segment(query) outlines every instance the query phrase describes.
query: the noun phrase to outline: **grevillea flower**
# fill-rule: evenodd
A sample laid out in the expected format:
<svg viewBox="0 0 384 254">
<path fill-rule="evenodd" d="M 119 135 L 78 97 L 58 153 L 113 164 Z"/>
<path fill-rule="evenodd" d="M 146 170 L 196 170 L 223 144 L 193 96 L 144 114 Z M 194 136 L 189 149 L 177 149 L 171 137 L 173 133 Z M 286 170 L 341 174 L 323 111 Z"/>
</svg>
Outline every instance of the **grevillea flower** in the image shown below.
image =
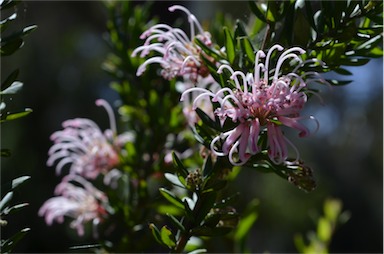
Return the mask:
<svg viewBox="0 0 384 254">
<path fill-rule="evenodd" d="M 256 60 L 253 74 L 233 70 L 230 66 L 225 64 L 220 66 L 217 73 L 222 73 L 226 68 L 231 74 L 230 78 L 234 88 L 228 87 L 222 88 L 216 92 L 200 87 L 191 88 L 182 93 L 181 101 L 191 92 L 200 92 L 193 102 L 193 108 L 197 107 L 200 100 L 209 98 L 213 102 L 217 102 L 221 105 L 213 113 L 220 117 L 223 122 L 228 119 L 237 124 L 236 127 L 217 136 L 211 141 L 211 150 L 218 156 L 229 156 L 230 162 L 234 165 L 242 165 L 248 161 L 251 156 L 261 152 L 259 144 L 259 136 L 262 131 L 267 131 L 269 157 L 274 163 L 279 164 L 285 161 L 288 157 L 287 143 L 293 147 L 298 158 L 298 151 L 294 146 L 283 134 L 281 127 L 285 126 L 298 130 L 300 137 L 308 136 L 310 132 L 307 127 L 302 124 L 300 120 L 313 119 L 318 127 L 318 122 L 311 116 L 303 118 L 300 114 L 307 100 L 307 96 L 304 90 L 311 82 L 327 83 L 315 72 L 307 72 L 299 76 L 297 72 L 300 67 L 309 62 L 319 62 L 315 59 L 304 61 L 298 56 L 305 53 L 303 49 L 296 47 L 291 48 L 280 54 L 275 67 L 269 66 L 273 51 L 283 51 L 283 46 L 275 45 L 266 54 L 261 50 L 256 53 Z M 297 65 L 290 73 L 281 74 L 282 65 L 289 60 L 296 60 Z"/>
<path fill-rule="evenodd" d="M 60 223 L 64 223 L 64 217 L 68 217 L 72 219 L 69 227 L 76 229 L 79 236 L 84 235 L 84 227 L 87 222 L 92 222 L 94 228 L 103 220 L 107 217 L 111 210 L 107 196 L 104 193 L 97 189 L 89 182 L 80 176 L 71 174 L 73 175 L 68 175 L 63 178 L 61 183 L 58 184 L 55 189 L 55 197 L 48 199 L 38 211 L 39 216 L 45 217 L 46 224 L 51 226 L 54 221 Z M 94 235 L 95 237 L 96 232 L 94 229 Z"/>
<path fill-rule="evenodd" d="M 70 164 L 70 173 L 77 174 L 89 179 L 94 179 L 100 174 L 106 174 L 119 164 L 119 157 L 118 153 L 123 145 L 132 139 L 127 133 L 117 136 L 116 131 L 115 119 L 112 108 L 106 101 L 99 99 L 96 104 L 105 108 L 109 116 L 111 128 L 107 130 L 103 133 L 97 125 L 92 120 L 81 118 L 74 119 L 63 122 L 64 130 L 55 132 L 51 135 L 51 139 L 55 144 L 48 150 L 49 158 L 47 162 L 47 166 L 53 166 L 55 161 L 59 161 L 56 166 L 56 173 L 60 174 L 66 164 Z"/>
<path fill-rule="evenodd" d="M 176 82 L 176 89 L 181 93 L 191 88 L 195 87 L 195 85 L 208 89 L 213 92 L 220 90 L 220 85 L 215 81 L 211 75 L 208 76 L 199 80 L 198 84 L 194 84 L 191 80 L 186 80 L 183 82 Z M 183 113 L 189 125 L 192 127 L 199 121 L 199 117 L 192 106 L 192 103 L 199 94 L 199 92 L 192 92 L 185 96 L 184 95 L 183 104 Z M 200 100 L 197 106 L 204 111 L 209 113 L 209 116 L 214 117 L 212 105 L 211 103 L 203 100 Z"/>
<path fill-rule="evenodd" d="M 191 80 L 196 81 L 199 76 L 206 77 L 209 73 L 207 68 L 203 64 L 200 56 L 201 48 L 194 42 L 195 38 L 200 39 L 203 43 L 209 47 L 212 45 L 210 32 L 204 31 L 201 25 L 194 15 L 189 12 L 189 10 L 182 6 L 178 5 L 173 6 L 169 7 L 169 11 L 180 10 L 187 14 L 190 25 L 190 37 L 182 30 L 178 28 L 174 28 L 165 24 L 156 24 L 144 32 L 140 38 L 145 40 L 144 45 L 137 48 L 132 52 L 132 56 L 136 56 L 140 52 L 140 57 L 145 57 L 151 52 L 157 52 L 159 55 L 151 57 L 141 64 L 137 71 L 137 75 L 140 76 L 145 70 L 148 64 L 159 63 L 162 68 L 161 75 L 166 79 L 172 79 L 178 76 L 188 77 Z"/>
</svg>

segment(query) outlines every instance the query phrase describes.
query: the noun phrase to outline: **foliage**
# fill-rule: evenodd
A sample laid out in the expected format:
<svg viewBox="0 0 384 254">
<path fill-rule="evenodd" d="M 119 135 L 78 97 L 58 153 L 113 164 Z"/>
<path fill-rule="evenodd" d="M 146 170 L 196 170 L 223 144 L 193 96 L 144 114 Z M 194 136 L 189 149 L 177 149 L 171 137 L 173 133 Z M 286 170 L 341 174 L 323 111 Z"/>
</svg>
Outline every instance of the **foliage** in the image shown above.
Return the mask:
<svg viewBox="0 0 384 254">
<path fill-rule="evenodd" d="M 111 86 L 119 95 L 118 110 L 123 131 L 129 132 L 132 137 L 121 149 L 116 167 L 120 173 L 116 189 L 100 182 L 106 182 L 107 174 L 92 180 L 108 197 L 110 207 L 102 209 L 103 219 L 94 244 L 73 247 L 77 249 L 94 247 L 106 252 L 147 251 L 191 252 L 196 253 L 208 251 L 203 246 L 214 237 L 229 237 L 235 252 L 249 252 L 246 242 L 247 234 L 258 218 L 258 200 L 251 201 L 244 212 L 237 212 L 235 201 L 238 194 L 227 193 L 227 186 L 232 184 L 240 170 L 255 170 L 266 173 L 274 173 L 306 192 L 312 191 L 316 186 L 312 170 L 301 158 L 285 157 L 283 162 L 276 162 L 271 154 L 271 139 L 275 137 L 268 128 L 259 129 L 255 145 L 261 151 L 246 153 L 246 147 L 251 141 L 247 140 L 239 146 L 240 134 L 235 137 L 228 133 L 250 119 L 255 120 L 255 116 L 237 121 L 222 112 L 232 107 L 236 109 L 247 106 L 246 100 L 240 102 L 239 96 L 253 92 L 247 85 L 251 80 L 268 88 L 269 83 L 276 86 L 267 95 L 273 96 L 278 92 L 290 90 L 292 96 L 300 93 L 306 102 L 322 90 L 315 86 L 294 89 L 306 79 L 328 86 L 347 84 L 346 80 L 324 80 L 319 78 L 321 73 L 333 71 L 341 75 L 351 75 L 343 66 L 358 66 L 366 64 L 370 58 L 382 56 L 382 2 L 370 1 L 341 1 L 331 2 L 287 1 L 249 2 L 252 17 L 247 24 L 240 20 L 234 21 L 217 15 L 217 22 L 213 21 L 210 30 L 213 37 L 199 31 L 188 39 L 180 29 L 164 25 L 156 26 L 157 18 L 150 17 L 151 3 L 116 2 L 111 1 L 105 3 L 109 14 L 107 40 L 110 50 L 102 68 L 114 78 Z M 325 252 L 342 209 L 338 201 L 326 201 L 325 206 L 325 217 L 319 220 L 317 235 L 307 247 L 299 236 L 295 240 L 298 250 L 305 253 L 317 249 L 320 242 Z M 209 97 L 211 113 L 199 106 L 189 107 L 179 101 L 190 95 L 186 91 L 207 93 L 191 99 L 193 106 L 204 96 Z M 266 118 L 270 111 L 266 111 L 263 120 L 277 129 L 283 126 L 303 130 L 299 122 L 284 124 L 284 120 L 275 116 Z M 292 49 L 282 61 L 272 49 L 266 54 L 271 63 L 258 63 L 264 51 L 271 48 Z M 292 51 L 302 51 L 298 72 L 291 61 L 283 61 L 291 56 L 295 59 L 300 58 Z M 184 10 L 192 27 L 197 23 L 194 16 L 177 5 L 169 11 Z M 213 82 L 205 87 L 197 87 L 197 82 L 211 77 Z M 238 143 L 228 145 L 223 137 L 227 134 Z M 247 158 L 237 164 L 229 156 Z M 296 77 L 299 82 L 283 83 L 290 77 Z M 264 73 L 264 80 L 256 79 L 259 69 Z M 228 147 L 221 153 L 214 151 L 216 146 Z M 301 119 L 295 110 L 293 116 L 294 120 Z M 60 163 L 60 170 L 68 160 L 63 159 Z M 192 81 L 192 88 L 181 89 Z M 210 87 L 217 83 L 219 92 Z M 281 75 L 279 79 L 272 77 L 274 73 Z M 11 91 L 17 88 L 17 84 L 9 87 Z M 112 139 L 120 136 L 113 132 Z M 251 131 L 243 129 L 242 133 Z"/>
<path fill-rule="evenodd" d="M 1 2 L 0 9 L 2 13 L 2 16 L 6 16 L 6 18 L 2 19 L 0 24 L 1 38 L 1 42 L 0 49 L 1 57 L 9 56 L 15 53 L 19 49 L 23 46 L 25 37 L 38 27 L 34 25 L 28 26 L 19 31 L 8 33 L 12 23 L 14 23 L 17 17 L 17 12 L 10 10 L 14 7 L 20 2 L 16 1 L 10 0 L 5 0 Z M 2 99 L 1 98 L 0 111 L 0 123 L 7 121 L 13 120 L 24 116 L 32 112 L 32 110 L 28 108 L 23 109 L 22 111 L 16 112 L 5 112 L 6 108 L 5 98 L 9 98 L 8 99 L 22 89 L 23 83 L 17 80 L 19 69 L 17 69 L 11 72 L 2 82 L 0 94 Z M 2 155 L 4 154 L 2 150 Z"/>
<path fill-rule="evenodd" d="M 28 206 L 28 203 L 15 204 L 11 204 L 12 199 L 14 194 L 14 190 L 30 178 L 29 176 L 22 176 L 13 180 L 11 184 L 10 189 L 2 198 L 0 202 L 0 224 L 2 227 L 7 225 L 8 223 L 5 217 L 12 213 L 16 212 L 25 207 Z M 10 253 L 14 247 L 24 236 L 31 228 L 24 228 L 7 239 L 1 239 L 1 249 L 2 253 Z"/>
<path fill-rule="evenodd" d="M 306 235 L 310 243 L 306 244 L 301 234 L 295 235 L 294 240 L 296 247 L 300 253 L 329 253 L 329 246 L 331 242 L 334 233 L 337 227 L 345 223 L 349 220 L 350 216 L 349 212 L 346 211 L 342 212 L 342 202 L 337 199 L 329 199 L 325 200 L 323 209 L 324 215 L 318 219 L 316 232 L 311 231 Z"/>
<path fill-rule="evenodd" d="M 20 1 L 8 0 L 3 0 L 0 4 L 1 17 L 5 17 L 0 22 L 1 41 L 0 48 L 1 57 L 10 56 L 23 46 L 24 42 L 24 37 L 38 27 L 34 25 L 25 27 L 20 31 L 14 31 L 10 32 L 9 30 L 15 22 L 17 15 L 17 6 Z M 6 112 L 8 103 L 7 100 L 11 100 L 13 96 L 21 90 L 23 86 L 23 83 L 17 80 L 19 69 L 17 69 L 11 72 L 3 81 L 2 80 L 0 94 L 1 98 L 0 107 L 0 123 L 3 124 L 5 122 L 23 117 L 32 112 L 32 109 L 26 108 L 18 112 Z M 2 198 L 0 202 L 0 222 L 1 227 L 6 226 L 8 223 L 4 217 L 23 208 L 29 204 L 25 203 L 11 205 L 15 187 L 16 188 L 31 177 L 29 176 L 21 176 L 13 180 L 9 191 Z M 24 236 L 31 228 L 24 228 L 7 239 L 1 239 L 1 253 L 10 253 L 14 247 Z M 1 148 L 1 157 L 8 157 L 11 155 L 11 151 L 5 148 Z"/>
</svg>

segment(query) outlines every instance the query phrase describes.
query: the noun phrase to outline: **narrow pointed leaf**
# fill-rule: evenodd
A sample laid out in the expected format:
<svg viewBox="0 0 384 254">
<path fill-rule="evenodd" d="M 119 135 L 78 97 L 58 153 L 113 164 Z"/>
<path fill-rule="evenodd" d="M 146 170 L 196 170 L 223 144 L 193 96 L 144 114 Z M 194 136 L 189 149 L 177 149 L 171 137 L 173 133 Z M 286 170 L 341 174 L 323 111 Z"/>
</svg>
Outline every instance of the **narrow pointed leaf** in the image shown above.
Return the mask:
<svg viewBox="0 0 384 254">
<path fill-rule="evenodd" d="M 172 156 L 174 165 L 177 167 L 178 171 L 178 173 L 180 173 L 183 177 L 187 177 L 189 173 L 188 171 L 183 164 L 174 151 L 173 153 L 172 151 Z"/>
<path fill-rule="evenodd" d="M 176 206 L 183 209 L 184 208 L 184 204 L 183 204 L 182 200 L 177 197 L 171 192 L 168 190 L 164 188 L 160 188 L 159 190 L 162 195 L 170 202 Z"/>
<path fill-rule="evenodd" d="M 186 187 L 181 183 L 179 179 L 176 175 L 168 173 L 165 173 L 164 175 L 166 179 L 174 185 L 184 188 Z"/>
<path fill-rule="evenodd" d="M 249 3 L 251 11 L 257 16 L 255 17 L 257 17 L 264 22 L 268 23 L 266 18 L 262 12 L 259 8 L 256 3 L 256 1 L 250 1 Z"/>
<path fill-rule="evenodd" d="M 223 28 L 224 32 L 225 44 L 226 52 L 228 60 L 231 64 L 233 64 L 235 59 L 235 54 L 236 56 L 234 41 L 230 32 L 227 27 L 225 27 Z"/>
<path fill-rule="evenodd" d="M 171 220 L 176 227 L 183 232 L 185 231 L 185 228 L 179 220 L 171 214 L 166 214 Z"/>
<path fill-rule="evenodd" d="M 20 177 L 19 177 L 15 179 L 12 180 L 12 189 L 14 189 L 32 177 L 28 176 L 22 176 Z"/>
<path fill-rule="evenodd" d="M 172 248 L 177 245 L 176 244 L 175 238 L 172 233 L 170 229 L 167 228 L 167 226 L 163 226 L 160 231 L 161 237 L 162 242 L 170 248 Z"/>
<path fill-rule="evenodd" d="M 152 234 L 157 242 L 163 245 L 165 244 L 163 243 L 161 238 L 161 234 L 158 228 L 152 223 L 148 225 L 150 226 L 149 227 L 151 230 Z"/>
</svg>

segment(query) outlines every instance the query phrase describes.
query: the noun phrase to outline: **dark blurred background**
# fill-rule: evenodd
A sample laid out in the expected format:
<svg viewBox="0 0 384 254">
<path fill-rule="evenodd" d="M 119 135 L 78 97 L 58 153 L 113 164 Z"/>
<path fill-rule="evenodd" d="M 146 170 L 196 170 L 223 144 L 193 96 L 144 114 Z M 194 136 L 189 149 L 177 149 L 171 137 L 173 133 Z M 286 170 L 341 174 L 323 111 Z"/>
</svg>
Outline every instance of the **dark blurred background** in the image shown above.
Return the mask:
<svg viewBox="0 0 384 254">
<path fill-rule="evenodd" d="M 1 70 L 2 79 L 15 68 L 20 68 L 20 80 L 24 82 L 24 89 L 9 102 L 15 108 L 30 107 L 35 112 L 24 118 L 3 124 L 1 131 L 1 144 L 3 148 L 10 148 L 13 155 L 9 158 L 1 158 L 1 183 L 22 175 L 31 175 L 31 179 L 16 192 L 15 202 L 27 202 L 31 205 L 10 217 L 9 223 L 2 231 L 2 238 L 16 232 L 24 227 L 31 227 L 31 231 L 18 245 L 14 252 L 67 252 L 70 246 L 86 243 L 74 231 L 60 224 L 46 226 L 43 219 L 37 216 L 37 211 L 44 201 L 53 196 L 53 191 L 60 178 L 55 176 L 54 169 L 46 166 L 47 152 L 51 144 L 49 137 L 51 133 L 60 129 L 63 121 L 70 118 L 83 117 L 94 119 L 103 129 L 109 126 L 105 112 L 93 104 L 98 97 L 113 102 L 118 99 L 117 94 L 109 87 L 110 77 L 100 68 L 109 50 L 103 38 L 106 32 L 107 13 L 102 2 L 25 1 L 18 6 L 18 23 L 19 29 L 35 23 L 39 27 L 26 40 L 24 47 L 14 55 L 2 58 Z M 303 139 L 294 138 L 294 142 L 300 149 L 301 155 L 313 169 L 319 187 L 311 193 L 305 193 L 275 175 L 243 170 L 236 180 L 235 190 L 241 192 L 240 207 L 254 198 L 260 199 L 259 216 L 248 238 L 252 252 L 296 252 L 293 242 L 294 233 L 304 233 L 315 228 L 314 216 L 322 213 L 322 204 L 327 197 L 339 198 L 351 215 L 351 219 L 337 230 L 331 244 L 331 252 L 382 253 L 383 249 L 383 79 L 383 59 L 376 59 L 361 67 L 347 68 L 354 73 L 353 82 L 347 86 L 325 89 L 322 94 L 325 105 L 313 99 L 307 111 L 320 121 L 320 130 L 313 136 Z M 211 20 L 214 12 L 222 10 L 240 19 L 248 19 L 247 2 L 207 2 L 192 1 L 181 3 L 189 6 L 200 20 Z M 163 15 L 162 22 L 173 22 L 166 8 L 176 2 L 155 2 L 154 14 Z M 216 247 L 219 252 L 231 251 Z"/>
</svg>

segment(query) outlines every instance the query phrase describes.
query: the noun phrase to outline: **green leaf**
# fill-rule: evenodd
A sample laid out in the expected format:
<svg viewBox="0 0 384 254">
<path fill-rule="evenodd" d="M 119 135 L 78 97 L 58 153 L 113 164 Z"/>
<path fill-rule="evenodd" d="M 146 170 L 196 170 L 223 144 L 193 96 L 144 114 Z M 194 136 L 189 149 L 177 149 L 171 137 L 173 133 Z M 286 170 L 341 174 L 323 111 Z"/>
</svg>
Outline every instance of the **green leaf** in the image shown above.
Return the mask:
<svg viewBox="0 0 384 254">
<path fill-rule="evenodd" d="M 325 24 L 324 23 L 324 15 L 322 11 L 320 10 L 319 10 L 314 14 L 313 19 L 314 17 L 314 21 L 316 28 L 315 30 L 320 34 L 322 34 L 324 31 Z"/>
<path fill-rule="evenodd" d="M 234 41 L 232 36 L 230 32 L 227 27 L 224 27 L 223 30 L 224 30 L 225 46 L 226 50 L 227 58 L 231 65 L 232 63 L 233 65 L 235 58 L 235 54 L 236 56 Z"/>
<path fill-rule="evenodd" d="M 172 153 L 173 162 L 181 176 L 185 177 L 184 178 L 188 176 L 189 172 L 188 171 L 183 164 L 174 151 Z"/>
<path fill-rule="evenodd" d="M 327 79 L 326 81 L 332 85 L 337 86 L 341 86 L 346 85 L 352 82 L 352 80 L 339 80 L 331 79 L 333 80 Z"/>
<path fill-rule="evenodd" d="M 177 245 L 176 244 L 175 238 L 172 233 L 167 227 L 168 226 L 163 226 L 161 229 L 160 233 L 161 237 L 161 241 L 167 246 L 171 249 L 172 248 Z"/>
<path fill-rule="evenodd" d="M 237 19 L 235 32 L 236 36 L 236 39 L 239 40 L 240 44 L 240 46 L 243 52 L 247 57 L 248 61 L 253 64 L 255 60 L 255 52 L 253 47 L 249 39 L 249 37 L 247 34 L 244 26 L 243 23 L 238 20 Z"/>
<path fill-rule="evenodd" d="M 234 239 L 237 241 L 241 240 L 241 239 L 245 238 L 249 231 L 250 230 L 257 219 L 258 218 L 258 214 L 255 212 L 256 213 L 252 213 L 241 219 L 237 227 L 237 229 L 235 233 Z"/>
<path fill-rule="evenodd" d="M 256 3 L 256 1 L 249 1 L 250 8 L 251 10 L 256 16 L 257 17 L 264 22 L 267 23 L 267 19 L 266 18 L 262 12 L 259 8 Z"/>
<path fill-rule="evenodd" d="M 382 34 L 378 35 L 372 38 L 358 46 L 353 50 L 357 50 L 356 51 L 363 49 L 370 50 L 368 49 L 374 48 L 374 46 L 378 44 L 381 40 L 382 42 L 382 35 L 380 35 Z"/>
<path fill-rule="evenodd" d="M 12 249 L 14 245 L 18 243 L 26 234 L 26 233 L 30 231 L 30 228 L 25 228 L 15 234 L 10 238 L 6 240 L 1 242 L 1 249 L 2 253 L 6 253 L 11 252 Z"/>
<path fill-rule="evenodd" d="M 340 62 L 338 62 L 342 65 L 351 66 L 359 66 L 364 65 L 369 62 L 370 59 L 368 58 L 349 58 L 347 59 L 340 59 Z"/>
<path fill-rule="evenodd" d="M 26 108 L 25 111 L 16 113 L 12 113 L 5 115 L 5 117 L 0 120 L 0 123 L 3 122 L 17 119 L 25 116 L 31 113 L 32 111 L 32 109 Z"/>
<path fill-rule="evenodd" d="M 8 9 L 15 6 L 21 2 L 20 0 L 4 0 L 0 1 L 0 10 L 3 10 Z"/>
<path fill-rule="evenodd" d="M 11 74 L 8 75 L 8 76 L 3 82 L 1 85 L 1 90 L 3 90 L 10 86 L 15 81 L 18 76 L 19 72 L 19 69 L 14 70 Z"/>
<path fill-rule="evenodd" d="M 207 215 L 214 205 L 216 199 L 217 193 L 218 192 L 207 192 L 209 193 L 204 193 L 200 196 L 194 209 L 196 222 L 197 223 L 199 224 Z"/>
<path fill-rule="evenodd" d="M 213 170 L 212 159 L 210 155 L 208 155 L 204 162 L 203 169 L 203 177 L 208 177 L 212 174 Z"/>
<path fill-rule="evenodd" d="M 15 94 L 22 89 L 23 85 L 23 83 L 18 81 L 14 81 L 9 87 L 2 91 L 0 91 L 0 95 L 4 95 Z"/>
<path fill-rule="evenodd" d="M 317 30 L 316 27 L 314 19 L 314 13 L 312 7 L 312 2 L 310 1 L 299 0 L 296 2 L 304 2 L 305 9 L 306 13 L 307 19 L 309 22 L 311 26 L 315 31 Z M 299 5 L 297 5 L 297 6 L 301 6 Z M 296 4 L 295 6 L 296 8 Z"/>
<path fill-rule="evenodd" d="M 318 222 L 317 234 L 319 238 L 322 242 L 327 242 L 331 239 L 332 233 L 332 227 L 330 222 L 325 218 L 320 218 Z"/>
<path fill-rule="evenodd" d="M 203 42 L 198 38 L 195 38 L 195 42 L 208 56 L 212 57 L 217 61 L 224 59 L 222 58 L 224 57 L 217 52 L 209 47 Z"/>
<path fill-rule="evenodd" d="M 5 208 L 5 207 L 11 200 L 13 196 L 13 192 L 11 192 L 13 191 L 9 192 L 1 199 L 0 204 L 0 208 L 1 214 L 2 212 Z"/>
<path fill-rule="evenodd" d="M 168 173 L 165 173 L 164 176 L 166 179 L 174 185 L 184 188 L 186 187 L 183 184 L 176 175 Z"/>
<path fill-rule="evenodd" d="M 151 230 L 152 234 L 157 242 L 161 244 L 162 245 L 164 245 L 164 243 L 163 243 L 161 238 L 161 234 L 158 228 L 152 223 L 148 225 L 150 226 L 149 227 Z"/>
<path fill-rule="evenodd" d="M 28 203 L 24 203 L 20 204 L 14 205 L 10 207 L 6 207 L 2 212 L 2 214 L 7 215 L 17 211 L 29 205 Z"/>
<path fill-rule="evenodd" d="M 1 44 L 0 52 L 1 56 L 8 56 L 12 54 L 20 48 L 23 44 L 23 40 L 20 38 L 16 38 L 12 40 L 8 40 L 6 44 L 5 42 L 2 46 Z"/>
<path fill-rule="evenodd" d="M 166 214 L 171 220 L 176 227 L 182 232 L 186 231 L 185 230 L 185 228 L 179 220 L 171 214 Z"/>
<path fill-rule="evenodd" d="M 164 188 L 160 188 L 159 190 L 162 195 L 170 202 L 176 206 L 180 208 L 184 209 L 184 205 L 182 201 L 182 200 L 177 197 L 170 191 Z"/>
<path fill-rule="evenodd" d="M 349 71 L 343 68 L 338 68 L 334 69 L 335 72 L 342 75 L 351 75 L 353 74 Z"/>
<path fill-rule="evenodd" d="M 324 203 L 324 213 L 325 217 L 334 223 L 335 223 L 342 210 L 342 204 L 340 200 L 334 199 L 327 199 Z"/>
<path fill-rule="evenodd" d="M 200 118 L 204 124 L 212 128 L 217 130 L 221 130 L 221 128 L 220 124 L 213 120 L 202 110 L 200 108 L 196 108 L 196 110 L 195 110 L 197 114 Z"/>
<path fill-rule="evenodd" d="M 12 189 L 14 189 L 18 187 L 18 186 L 22 184 L 26 181 L 32 177 L 29 176 L 23 176 L 19 177 L 15 179 L 12 180 Z"/>
</svg>

